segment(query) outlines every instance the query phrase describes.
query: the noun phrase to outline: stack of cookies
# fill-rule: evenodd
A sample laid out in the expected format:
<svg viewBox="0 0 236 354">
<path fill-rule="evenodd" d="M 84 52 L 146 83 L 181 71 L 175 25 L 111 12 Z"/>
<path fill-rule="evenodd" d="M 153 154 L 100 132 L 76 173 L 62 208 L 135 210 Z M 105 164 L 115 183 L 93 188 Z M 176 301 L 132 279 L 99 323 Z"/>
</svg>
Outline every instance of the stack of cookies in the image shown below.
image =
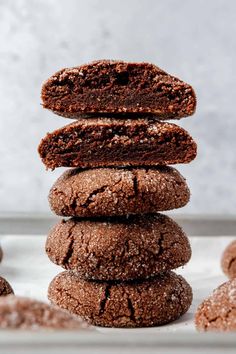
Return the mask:
<svg viewBox="0 0 236 354">
<path fill-rule="evenodd" d="M 46 244 L 46 251 L 51 261 L 67 269 L 51 282 L 48 295 L 51 302 L 80 316 L 95 325 L 111 327 L 136 327 L 161 325 L 177 319 L 188 310 L 192 300 L 191 288 L 184 278 L 171 271 L 187 263 L 191 256 L 191 249 L 185 233 L 172 219 L 158 212 L 183 207 L 189 201 L 190 193 L 185 180 L 177 170 L 167 164 L 188 163 L 196 157 L 196 144 L 188 133 L 177 125 L 164 121 L 168 119 L 185 117 L 194 113 L 196 102 L 194 91 L 190 86 L 153 65 L 146 63 L 130 63 L 103 60 L 74 68 L 61 70 L 46 81 L 42 89 L 43 106 L 64 117 L 77 119 L 76 121 L 47 135 L 39 144 L 39 153 L 46 168 L 69 167 L 55 183 L 49 194 L 49 202 L 52 210 L 58 215 L 69 218 L 61 220 L 50 232 Z"/>
</svg>

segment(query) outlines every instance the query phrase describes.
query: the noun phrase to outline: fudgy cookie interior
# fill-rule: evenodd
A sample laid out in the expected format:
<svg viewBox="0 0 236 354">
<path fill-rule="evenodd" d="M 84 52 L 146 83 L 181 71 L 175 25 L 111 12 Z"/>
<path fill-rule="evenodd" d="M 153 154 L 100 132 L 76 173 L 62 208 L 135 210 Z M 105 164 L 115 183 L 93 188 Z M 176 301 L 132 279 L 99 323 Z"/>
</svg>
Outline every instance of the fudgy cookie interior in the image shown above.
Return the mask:
<svg viewBox="0 0 236 354">
<path fill-rule="evenodd" d="M 59 114 L 70 117 L 80 116 L 82 114 L 97 113 L 150 113 L 163 118 L 175 118 L 188 116 L 194 113 L 196 102 L 194 91 L 191 86 L 168 74 L 159 68 L 152 64 L 146 63 L 128 63 L 117 61 L 103 60 L 73 68 L 61 70 L 54 75 L 43 85 L 42 92 L 42 98 L 44 107 L 52 110 Z"/>
<path fill-rule="evenodd" d="M 188 163 L 195 158 L 197 151 L 196 144 L 190 135 L 182 128 L 174 124 L 157 122 L 151 122 L 147 119 L 125 120 L 101 118 L 93 119 L 82 119 L 75 123 L 70 124 L 47 135 L 41 142 L 39 146 L 39 153 L 45 165 L 49 168 L 53 169 L 57 167 L 77 167 L 132 166 L 145 166 L 162 165 L 182 163 Z"/>
</svg>

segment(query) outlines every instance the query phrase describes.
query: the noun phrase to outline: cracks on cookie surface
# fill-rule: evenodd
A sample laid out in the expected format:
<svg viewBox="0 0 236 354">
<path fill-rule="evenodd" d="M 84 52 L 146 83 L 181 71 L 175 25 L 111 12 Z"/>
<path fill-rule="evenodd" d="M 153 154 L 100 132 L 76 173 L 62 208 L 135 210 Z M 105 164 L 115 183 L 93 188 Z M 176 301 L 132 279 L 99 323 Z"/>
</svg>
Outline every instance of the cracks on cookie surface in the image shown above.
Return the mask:
<svg viewBox="0 0 236 354">
<path fill-rule="evenodd" d="M 165 250 L 165 247 L 163 247 L 163 242 L 165 238 L 165 233 L 160 231 L 160 236 L 158 240 L 158 246 L 159 248 L 158 255 L 156 256 L 161 257 Z"/>
<path fill-rule="evenodd" d="M 128 308 L 130 312 L 130 319 L 131 321 L 136 322 L 135 314 L 135 310 L 131 299 L 132 298 L 128 297 L 127 302 Z"/>
<path fill-rule="evenodd" d="M 165 173 L 150 172 L 150 175 L 144 178 L 141 171 L 130 168 L 121 173 L 119 169 L 114 175 L 111 169 L 111 176 L 107 171 L 99 184 L 94 183 L 95 175 L 91 173 L 91 175 L 86 172 L 85 176 L 82 175 L 71 179 L 66 179 L 51 192 L 50 199 L 52 208 L 57 214 L 67 216 L 93 216 L 120 215 L 138 213 L 147 213 L 178 208 L 186 204 L 189 199 L 189 193 L 185 183 L 177 173 L 177 177 L 170 173 L 166 178 Z M 80 187 L 82 176 L 87 180 L 87 184 Z M 70 188 L 67 187 L 70 182 Z"/>
<path fill-rule="evenodd" d="M 91 203 L 94 202 L 94 198 L 99 194 L 104 193 L 105 191 L 108 187 L 108 185 L 105 185 L 101 187 L 96 189 L 89 193 L 89 194 L 85 202 L 86 203 L 81 204 L 81 207 L 86 208 L 88 208 Z"/>
<path fill-rule="evenodd" d="M 73 197 L 73 199 L 71 203 L 70 204 L 70 209 L 71 209 L 75 212 L 77 208 L 77 197 Z"/>
<path fill-rule="evenodd" d="M 138 197 L 139 193 L 138 180 L 136 173 L 133 173 L 133 184 L 134 196 L 137 197 Z"/>
<path fill-rule="evenodd" d="M 207 310 L 210 310 L 211 305 L 207 304 L 209 300 L 208 298 L 201 306 L 201 308 L 198 312 L 198 316 L 199 316 L 196 322 L 198 328 L 202 329 L 202 328 L 206 331 L 214 329 L 223 330 L 230 330 L 231 328 L 231 321 L 230 317 L 232 313 L 236 308 L 235 306 L 228 308 L 228 310 L 222 313 L 219 310 L 219 313 L 214 316 L 211 317 Z"/>
<path fill-rule="evenodd" d="M 106 287 L 103 291 L 102 296 L 100 303 L 99 316 L 100 316 L 104 313 L 107 301 L 108 301 L 110 297 L 110 293 L 111 285 L 106 285 Z"/>
<path fill-rule="evenodd" d="M 185 264 L 189 260 L 191 252 L 190 247 L 185 237 L 180 230 L 176 232 L 173 228 L 176 225 L 166 223 L 168 219 L 159 217 L 160 223 L 155 223 L 143 232 L 136 234 L 136 228 L 139 222 L 132 227 L 128 228 L 126 236 L 122 240 L 117 243 L 116 237 L 112 247 L 110 247 L 110 237 L 105 228 L 99 236 L 97 234 L 93 235 L 93 226 L 84 221 L 79 220 L 75 218 L 65 221 L 64 225 L 58 234 L 58 246 L 62 241 L 65 245 L 65 249 L 66 255 L 57 255 L 57 249 L 52 249 L 52 258 L 55 263 L 67 269 L 76 270 L 87 279 L 112 280 L 128 280 L 134 278 L 134 274 L 138 274 L 138 278 L 148 278 L 157 274 L 158 272 L 173 269 Z M 95 244 L 103 242 L 107 245 L 106 240 L 109 241 L 106 252 L 101 251 L 101 247 Z M 144 232 L 148 232 L 150 236 L 146 237 Z M 143 219 L 139 220 L 143 225 Z M 121 219 L 125 223 L 126 219 Z M 157 233 L 156 229 L 159 229 Z"/>
<path fill-rule="evenodd" d="M 78 206 L 84 209 L 87 209 L 91 211 L 91 207 L 90 209 L 91 204 L 96 203 L 96 199 L 98 196 L 99 195 L 103 194 L 106 190 L 110 191 L 110 188 L 111 186 L 107 184 L 105 184 L 91 191 L 83 204 L 81 204 Z M 111 194 L 115 195 L 116 193 L 114 189 L 120 182 L 121 182 L 122 178 L 121 176 L 117 181 L 112 183 L 112 186 L 113 190 L 111 190 Z"/>
<path fill-rule="evenodd" d="M 141 326 L 162 324 L 168 322 L 177 318 L 186 311 L 190 301 L 188 291 L 181 277 L 177 277 L 174 273 L 167 273 L 167 278 L 165 275 L 161 276 L 157 284 L 148 282 L 141 282 L 136 284 L 134 288 L 128 284 L 134 283 L 99 283 L 102 285 L 97 287 L 97 282 L 85 282 L 78 279 L 72 274 L 68 276 L 65 272 L 64 275 L 59 276 L 51 289 L 48 297 L 55 303 L 71 312 L 76 314 L 87 320 L 94 325 L 112 327 L 110 326 L 121 327 L 137 327 Z M 166 290 L 170 301 L 166 303 L 163 298 L 162 292 L 158 295 L 159 288 L 161 289 L 163 285 Z M 162 315 L 163 311 L 162 306 L 167 306 L 167 314 Z M 169 288 L 170 284 L 173 288 L 173 295 L 177 298 L 172 300 L 172 292 Z M 181 308 L 182 301 L 187 303 L 183 310 Z M 150 295 L 150 288 L 152 289 L 150 301 L 147 301 Z M 85 291 L 79 292 L 85 286 Z M 111 305 L 106 303 L 111 300 Z M 175 286 L 174 281 L 177 283 Z"/>
<path fill-rule="evenodd" d="M 219 320 L 221 320 L 222 322 L 223 318 L 219 315 L 217 315 L 211 318 L 210 317 L 206 312 L 205 312 L 201 314 L 203 318 L 203 320 L 202 320 L 198 323 L 198 327 L 201 328 L 203 328 L 206 332 L 209 328 L 213 327 L 214 329 L 214 324 Z M 202 307 L 202 309 L 201 312 L 203 309 Z"/>
<path fill-rule="evenodd" d="M 73 234 L 74 229 L 76 226 L 76 222 L 73 222 L 73 224 L 69 230 L 68 233 L 68 239 L 70 240 L 68 246 L 66 254 L 63 258 L 61 263 L 64 265 L 68 265 L 73 254 L 74 250 L 74 242 L 75 240 Z"/>
</svg>

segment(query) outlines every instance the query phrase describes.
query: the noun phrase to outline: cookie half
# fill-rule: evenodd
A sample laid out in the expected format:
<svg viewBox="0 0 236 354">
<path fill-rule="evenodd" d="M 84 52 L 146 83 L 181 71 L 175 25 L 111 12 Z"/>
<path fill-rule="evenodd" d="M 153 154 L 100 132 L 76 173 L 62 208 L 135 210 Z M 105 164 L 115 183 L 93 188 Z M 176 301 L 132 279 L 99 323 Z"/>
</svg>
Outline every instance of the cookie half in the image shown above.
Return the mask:
<svg viewBox="0 0 236 354">
<path fill-rule="evenodd" d="M 236 277 L 234 279 L 223 284 L 216 289 L 210 297 L 203 301 L 203 302 L 198 308 L 195 316 L 195 320 L 196 328 L 200 331 L 236 331 Z"/>
<path fill-rule="evenodd" d="M 0 297 L 3 296 L 10 295 L 8 294 L 13 294 L 13 290 L 12 288 L 5 278 L 1 277 L 0 278 Z"/>
<path fill-rule="evenodd" d="M 49 234 L 46 243 L 46 251 L 51 261 L 58 265 L 71 270 L 75 270 L 81 278 L 99 280 L 119 280 L 144 279 L 156 275 L 161 272 L 168 270 L 174 269 L 187 263 L 191 256 L 191 250 L 189 242 L 185 234 L 179 226 L 170 218 L 160 214 L 155 215 L 122 217 L 108 220 L 89 220 L 73 219 L 63 220 L 56 225 Z"/>
<path fill-rule="evenodd" d="M 227 277 L 231 279 L 236 278 L 236 240 L 232 242 L 226 247 L 221 260 L 221 266 L 223 271 Z"/>
<path fill-rule="evenodd" d="M 51 208 L 57 215 L 66 216 L 88 217 L 115 216 L 133 214 L 140 214 L 155 213 L 159 211 L 169 210 L 182 207 L 189 201 L 190 196 L 190 192 L 185 180 L 176 169 L 169 167 L 161 167 L 157 168 L 101 168 L 85 170 L 74 169 L 65 171 L 60 178 L 54 184 L 49 194 L 49 201 Z"/>
<path fill-rule="evenodd" d="M 145 166 L 162 165 L 182 163 L 188 163 L 196 157 L 197 151 L 197 145 L 187 131 L 175 124 L 149 121 L 148 119 L 121 120 L 121 119 L 96 118 L 92 119 L 82 119 L 74 123 L 68 125 L 48 134 L 42 140 L 38 149 L 41 158 L 46 167 L 53 169 L 59 167 L 95 167 L 118 166 Z"/>
<path fill-rule="evenodd" d="M 51 302 L 81 317 L 94 325 L 108 327 L 144 327 L 161 325 L 175 320 L 185 313 L 191 305 L 192 299 L 192 293 L 191 288 L 184 278 L 172 272 L 161 274 L 157 277 L 149 280 L 118 283 L 112 283 L 88 281 L 82 280 L 73 272 L 63 272 L 54 278 L 49 287 L 48 297 Z"/>
<path fill-rule="evenodd" d="M 162 119 L 186 117 L 194 113 L 196 105 L 196 99 L 195 94 L 191 86 L 172 76 L 156 66 L 149 63 L 129 63 L 120 61 L 106 60 L 100 60 L 87 64 L 72 68 L 63 69 L 57 72 L 45 82 L 42 88 L 42 99 L 44 108 L 50 109 L 57 114 L 66 117 L 75 118 L 85 114 L 88 115 L 100 113 L 107 114 L 146 114 L 155 116 Z"/>
<path fill-rule="evenodd" d="M 74 316 L 63 310 L 59 308 L 53 307 L 45 303 L 35 300 L 28 298 L 15 296 L 13 295 L 9 295 L 3 298 L 0 298 L 0 329 L 23 329 L 36 330 L 41 328 L 54 329 L 79 329 L 87 327 L 86 323 L 76 316 Z"/>
</svg>

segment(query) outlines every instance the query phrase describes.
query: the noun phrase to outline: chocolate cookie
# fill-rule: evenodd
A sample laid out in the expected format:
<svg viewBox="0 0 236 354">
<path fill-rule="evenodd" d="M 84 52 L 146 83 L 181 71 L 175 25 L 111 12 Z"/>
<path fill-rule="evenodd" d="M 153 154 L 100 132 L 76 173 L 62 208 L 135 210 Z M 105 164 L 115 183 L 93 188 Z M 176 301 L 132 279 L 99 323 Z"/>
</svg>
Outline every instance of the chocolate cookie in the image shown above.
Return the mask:
<svg viewBox="0 0 236 354">
<path fill-rule="evenodd" d="M 197 311 L 195 316 L 195 320 L 196 328 L 201 331 L 236 331 L 236 278 L 223 284 L 216 289 L 211 296 L 204 301 L 199 307 Z"/>
<path fill-rule="evenodd" d="M 56 307 L 53 307 L 45 303 L 35 300 L 28 298 L 21 297 L 17 297 L 13 295 L 8 296 L 0 299 L 0 329 L 25 329 L 36 330 L 40 328 L 55 329 L 78 329 L 88 327 L 79 317 L 71 315 L 68 312 Z"/>
<path fill-rule="evenodd" d="M 189 201 L 190 193 L 185 180 L 176 169 L 169 167 L 160 167 L 158 168 L 102 168 L 86 170 L 75 169 L 64 172 L 60 178 L 56 181 L 51 190 L 49 196 L 49 201 L 51 208 L 57 215 L 66 216 L 88 217 L 111 216 L 134 214 L 155 213 L 159 211 L 169 210 L 182 207 Z"/>
<path fill-rule="evenodd" d="M 235 278 L 236 278 L 236 240 L 235 240 L 228 245 L 224 252 L 222 257 L 221 262 L 222 269 L 226 276 L 230 278 L 230 279 Z"/>
<path fill-rule="evenodd" d="M 69 68 L 63 69 L 56 73 L 45 82 L 42 88 L 42 99 L 44 108 L 49 109 L 60 115 L 72 118 L 99 113 L 108 114 L 140 114 L 156 116 L 162 119 L 186 117 L 194 113 L 196 105 L 196 99 L 195 94 L 191 86 L 176 78 L 168 74 L 153 64 L 145 63 L 128 63 L 119 61 L 107 60 L 101 60 L 73 68 Z"/>
<path fill-rule="evenodd" d="M 187 131 L 175 124 L 150 121 L 147 119 L 138 119 L 128 120 L 101 118 L 89 118 L 87 119 L 82 119 L 59 129 L 47 135 L 41 142 L 38 149 L 41 158 L 44 164 L 49 168 L 53 169 L 57 167 L 95 167 L 118 166 L 145 166 L 162 165 L 182 163 L 188 163 L 196 157 L 197 151 L 197 145 Z"/>
<path fill-rule="evenodd" d="M 56 225 L 49 234 L 46 244 L 46 251 L 52 262 L 67 269 L 76 270 L 81 278 L 99 280 L 119 280 L 142 279 L 150 277 L 167 270 L 174 269 L 187 263 L 191 256 L 191 250 L 189 242 L 186 236 L 180 227 L 170 218 L 164 215 L 159 214 L 155 215 L 122 217 L 108 220 L 110 221 L 71 219 L 67 220 L 63 220 Z"/>
<path fill-rule="evenodd" d="M 191 288 L 187 282 L 180 276 L 172 272 L 164 273 L 150 280 L 118 283 L 98 282 L 81 280 L 74 272 L 63 272 L 55 277 L 49 287 L 48 296 L 52 303 L 56 304 L 72 313 L 80 316 L 90 323 L 94 325 L 109 327 L 144 327 L 161 325 L 175 320 L 185 313 L 188 309 L 192 300 L 192 293 Z"/>
<path fill-rule="evenodd" d="M 0 297 L 3 296 L 5 296 L 9 294 L 13 294 L 13 290 L 9 283 L 4 278 L 0 277 Z"/>
<path fill-rule="evenodd" d="M 2 260 L 3 256 L 3 252 L 1 246 L 0 247 L 0 263 Z"/>
</svg>

